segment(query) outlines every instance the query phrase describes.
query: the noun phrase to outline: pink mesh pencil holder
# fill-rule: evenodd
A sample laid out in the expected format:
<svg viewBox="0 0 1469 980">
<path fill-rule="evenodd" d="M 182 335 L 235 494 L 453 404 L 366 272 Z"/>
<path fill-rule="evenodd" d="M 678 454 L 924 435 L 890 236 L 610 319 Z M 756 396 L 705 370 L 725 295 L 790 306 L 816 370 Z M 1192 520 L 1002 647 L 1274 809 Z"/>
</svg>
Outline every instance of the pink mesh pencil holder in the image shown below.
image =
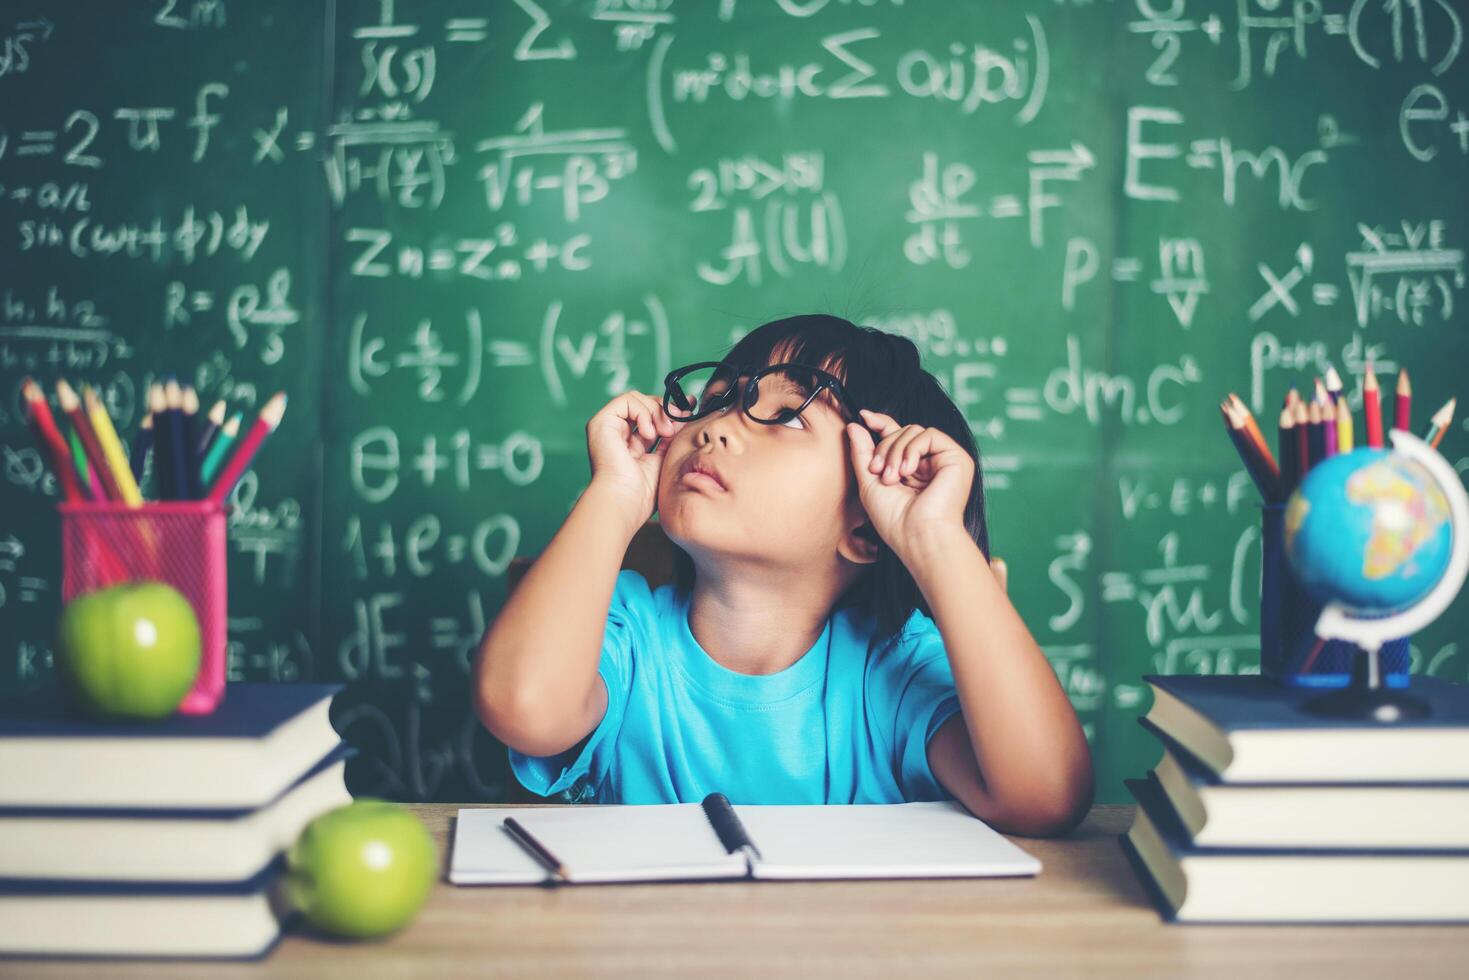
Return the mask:
<svg viewBox="0 0 1469 980">
<path fill-rule="evenodd" d="M 227 612 L 226 511 L 223 505 L 204 501 L 148 502 L 134 508 L 122 503 L 60 503 L 63 566 L 62 597 L 65 602 L 81 594 L 128 581 L 146 580 L 161 581 L 177 589 L 192 605 L 201 631 L 201 665 L 196 681 L 178 708 L 180 714 L 200 715 L 212 712 L 224 695 L 226 679 Z"/>
</svg>

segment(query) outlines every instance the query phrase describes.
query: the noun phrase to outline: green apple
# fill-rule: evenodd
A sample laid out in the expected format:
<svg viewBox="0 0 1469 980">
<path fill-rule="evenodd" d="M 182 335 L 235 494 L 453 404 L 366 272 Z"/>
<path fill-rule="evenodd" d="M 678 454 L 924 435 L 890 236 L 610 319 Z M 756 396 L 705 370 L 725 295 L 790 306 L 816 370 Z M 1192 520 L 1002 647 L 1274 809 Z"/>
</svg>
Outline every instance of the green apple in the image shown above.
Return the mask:
<svg viewBox="0 0 1469 980">
<path fill-rule="evenodd" d="M 438 875 L 438 854 L 433 840 L 421 821 L 405 807 L 388 801 L 364 797 L 320 815 L 308 823 L 288 852 L 287 892 L 312 925 L 331 935 L 350 938 L 366 938 L 386 935 L 408 924 L 425 902 Z"/>
<path fill-rule="evenodd" d="M 193 608 L 182 594 L 164 582 L 143 580 L 124 583 L 78 596 L 67 603 L 61 615 L 58 634 L 59 674 L 75 700 L 88 713 L 107 717 L 152 720 L 171 716 L 194 684 L 201 664 L 201 631 Z"/>
</svg>

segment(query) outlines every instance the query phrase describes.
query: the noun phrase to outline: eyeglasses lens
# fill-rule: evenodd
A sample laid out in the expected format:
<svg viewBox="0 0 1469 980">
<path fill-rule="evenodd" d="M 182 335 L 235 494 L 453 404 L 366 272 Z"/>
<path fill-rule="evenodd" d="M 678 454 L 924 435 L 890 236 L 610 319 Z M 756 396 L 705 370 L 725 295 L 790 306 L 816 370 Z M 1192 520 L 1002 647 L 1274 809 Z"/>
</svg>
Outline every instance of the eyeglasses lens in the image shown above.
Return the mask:
<svg viewBox="0 0 1469 980">
<path fill-rule="evenodd" d="M 687 418 L 721 407 L 736 394 L 736 381 L 743 385 L 748 375 L 734 378 L 734 369 L 726 365 L 715 367 L 699 367 L 680 373 L 668 386 L 668 411 L 672 418 Z M 806 399 L 817 383 L 810 371 L 797 365 L 785 365 L 761 378 L 756 395 L 756 403 L 749 409 L 756 418 L 769 421 L 785 421 Z"/>
</svg>

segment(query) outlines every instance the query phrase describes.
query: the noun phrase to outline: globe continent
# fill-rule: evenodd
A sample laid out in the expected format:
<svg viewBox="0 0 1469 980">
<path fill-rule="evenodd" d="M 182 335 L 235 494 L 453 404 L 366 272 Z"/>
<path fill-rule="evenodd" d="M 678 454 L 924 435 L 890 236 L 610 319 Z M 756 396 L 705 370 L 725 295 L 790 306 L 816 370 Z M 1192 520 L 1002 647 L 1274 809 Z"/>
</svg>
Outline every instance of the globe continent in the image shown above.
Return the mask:
<svg viewBox="0 0 1469 980">
<path fill-rule="evenodd" d="M 1284 520 L 1284 544 L 1300 583 L 1320 602 L 1337 602 L 1362 615 L 1388 615 L 1408 608 L 1427 594 L 1447 570 L 1452 538 L 1448 501 L 1430 473 L 1416 460 L 1385 450 L 1364 448 L 1329 458 L 1314 466 L 1288 502 Z"/>
</svg>

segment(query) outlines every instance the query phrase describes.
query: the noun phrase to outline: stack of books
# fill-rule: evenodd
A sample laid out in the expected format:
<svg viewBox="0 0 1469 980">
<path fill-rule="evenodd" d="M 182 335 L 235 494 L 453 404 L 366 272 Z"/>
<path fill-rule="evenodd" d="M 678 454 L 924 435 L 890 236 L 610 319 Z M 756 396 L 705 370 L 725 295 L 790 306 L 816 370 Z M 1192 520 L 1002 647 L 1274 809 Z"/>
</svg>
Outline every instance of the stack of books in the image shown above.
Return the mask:
<svg viewBox="0 0 1469 980">
<path fill-rule="evenodd" d="M 1429 718 L 1388 724 L 1322 718 L 1302 711 L 1300 705 L 1321 691 L 1284 686 L 1259 676 L 1149 676 L 1155 703 L 1141 722 L 1163 745 L 1163 757 L 1145 780 L 1124 780 L 1138 805 L 1134 822 L 1121 843 L 1166 920 L 1204 922 L 1469 922 L 1469 688 L 1432 677 L 1413 676 L 1409 692 L 1430 704 Z"/>
<path fill-rule="evenodd" d="M 311 818 L 352 801 L 345 784 L 344 763 L 350 753 L 328 719 L 331 700 L 340 684 L 231 683 L 214 713 L 146 722 L 99 722 L 77 716 L 54 686 L 0 704 L 0 956 L 70 956 L 259 958 L 271 951 L 292 911 L 284 890 L 285 852 Z"/>
</svg>

